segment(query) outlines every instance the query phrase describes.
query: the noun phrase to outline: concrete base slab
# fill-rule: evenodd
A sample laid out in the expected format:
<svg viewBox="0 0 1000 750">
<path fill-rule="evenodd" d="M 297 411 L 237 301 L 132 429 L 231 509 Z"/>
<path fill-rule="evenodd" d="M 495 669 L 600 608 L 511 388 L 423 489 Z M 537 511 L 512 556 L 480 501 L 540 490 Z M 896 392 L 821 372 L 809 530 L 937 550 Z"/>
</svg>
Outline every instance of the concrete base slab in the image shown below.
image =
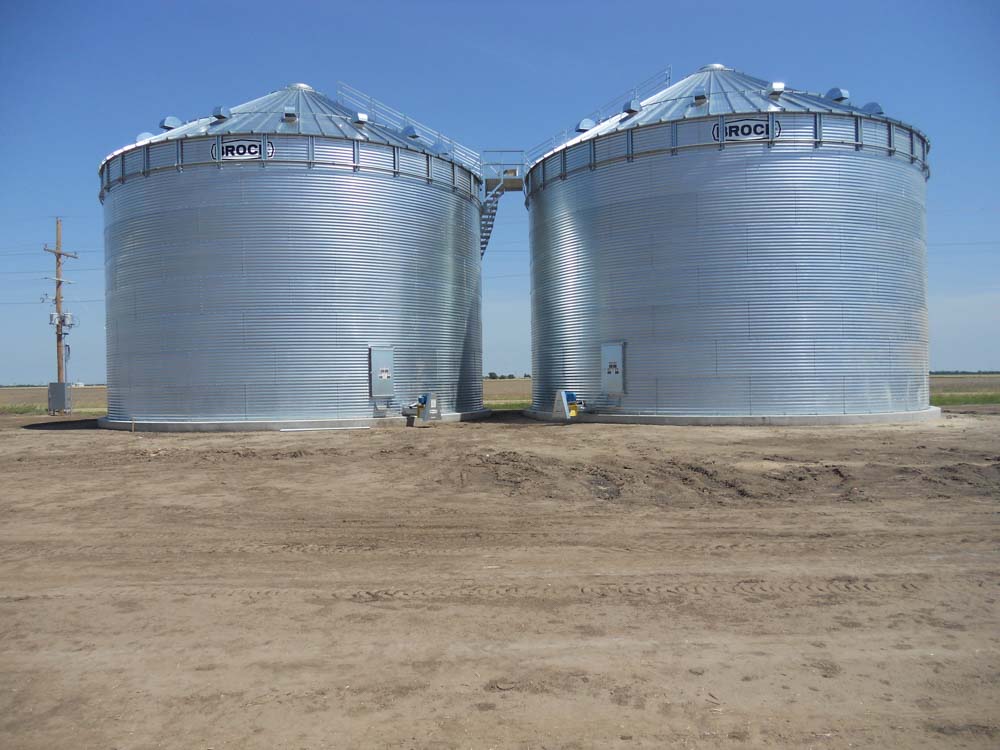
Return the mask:
<svg viewBox="0 0 1000 750">
<path fill-rule="evenodd" d="M 802 415 L 709 416 L 695 415 L 642 415 L 602 413 L 583 413 L 572 422 L 580 422 L 661 425 L 746 426 L 814 426 L 837 425 L 892 424 L 921 422 L 939 419 L 942 411 L 937 406 L 918 411 L 857 414 Z M 553 419 L 550 412 L 529 409 L 524 412 L 525 416 L 542 421 L 564 421 Z"/>
<path fill-rule="evenodd" d="M 255 421 L 168 421 L 118 420 L 104 417 L 97 419 L 100 428 L 138 432 L 241 432 L 264 431 L 311 431 L 397 427 L 405 427 L 408 419 L 401 415 L 383 417 L 342 419 Z M 490 416 L 492 410 L 483 409 L 469 412 L 443 413 L 440 422 L 447 423 L 478 420 Z"/>
</svg>

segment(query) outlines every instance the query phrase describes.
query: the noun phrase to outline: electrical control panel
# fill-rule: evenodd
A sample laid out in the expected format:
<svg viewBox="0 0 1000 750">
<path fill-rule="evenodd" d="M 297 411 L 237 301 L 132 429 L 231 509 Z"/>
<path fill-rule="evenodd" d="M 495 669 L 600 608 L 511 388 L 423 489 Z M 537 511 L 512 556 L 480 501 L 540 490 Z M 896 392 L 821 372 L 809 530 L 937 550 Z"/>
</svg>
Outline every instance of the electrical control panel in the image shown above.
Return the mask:
<svg viewBox="0 0 1000 750">
<path fill-rule="evenodd" d="M 389 346 L 369 346 L 370 394 L 373 399 L 390 398 L 394 397 L 394 348 Z"/>
<path fill-rule="evenodd" d="M 611 396 L 624 395 L 625 377 L 625 341 L 602 343 L 601 352 L 601 373 L 602 393 Z"/>
</svg>

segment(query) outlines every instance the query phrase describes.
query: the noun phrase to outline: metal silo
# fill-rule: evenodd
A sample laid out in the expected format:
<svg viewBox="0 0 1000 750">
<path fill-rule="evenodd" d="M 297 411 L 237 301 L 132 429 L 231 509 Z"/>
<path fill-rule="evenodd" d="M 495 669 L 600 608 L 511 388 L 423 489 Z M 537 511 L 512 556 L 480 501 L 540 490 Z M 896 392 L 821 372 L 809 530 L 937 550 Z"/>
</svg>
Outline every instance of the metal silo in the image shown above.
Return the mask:
<svg viewBox="0 0 1000 750">
<path fill-rule="evenodd" d="M 444 420 L 481 415 L 480 156 L 345 85 L 333 99 L 299 83 L 237 106 L 216 108 L 212 115 L 185 123 L 166 117 L 159 135 L 142 134 L 136 143 L 109 155 L 99 168 L 105 217 L 108 394 L 109 412 L 103 426 L 142 429 L 266 429 L 355 425 L 396 418 L 424 393 L 435 393 Z"/>
<path fill-rule="evenodd" d="M 530 217 L 532 271 L 533 415 L 549 415 L 557 389 L 572 390 L 588 403 L 584 418 L 608 421 L 715 423 L 876 421 L 921 418 L 939 413 L 929 406 L 925 220 L 928 140 L 919 130 L 884 115 L 877 103 L 855 107 L 841 88 L 819 96 L 711 64 L 676 83 L 630 99 L 614 115 L 581 121 L 577 137 L 540 149 L 530 161 L 525 190 Z"/>
</svg>

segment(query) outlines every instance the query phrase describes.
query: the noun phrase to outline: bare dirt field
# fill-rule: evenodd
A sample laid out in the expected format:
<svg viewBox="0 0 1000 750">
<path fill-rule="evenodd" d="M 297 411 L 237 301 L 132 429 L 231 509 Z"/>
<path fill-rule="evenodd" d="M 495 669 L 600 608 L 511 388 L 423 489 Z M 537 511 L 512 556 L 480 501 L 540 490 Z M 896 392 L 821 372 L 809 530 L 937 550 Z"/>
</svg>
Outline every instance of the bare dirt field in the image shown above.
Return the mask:
<svg viewBox="0 0 1000 750">
<path fill-rule="evenodd" d="M 931 375 L 931 389 L 933 394 L 967 393 L 987 393 L 1000 392 L 1000 375 L 992 374 L 978 374 L 974 375 Z"/>
<path fill-rule="evenodd" d="M 997 511 L 1000 498 L 1000 417 L 960 414 L 926 425 L 815 428 L 699 428 L 535 423 L 516 416 L 422 429 L 246 434 L 135 434 L 94 430 L 92 421 L 0 416 L 0 748 L 195 748 L 738 748 L 996 748 L 1000 743 Z"/>
<path fill-rule="evenodd" d="M 35 407 L 42 412 L 47 404 L 47 386 L 24 386 L 22 387 L 0 387 L 0 411 L 5 407 Z M 70 389 L 74 409 L 85 411 L 99 411 L 103 413 L 107 408 L 106 386 L 84 386 Z"/>
<path fill-rule="evenodd" d="M 484 402 L 502 407 L 506 403 L 520 403 L 531 402 L 531 386 L 532 382 L 530 378 L 516 378 L 514 379 L 499 379 L 495 380 L 483 379 Z"/>
</svg>

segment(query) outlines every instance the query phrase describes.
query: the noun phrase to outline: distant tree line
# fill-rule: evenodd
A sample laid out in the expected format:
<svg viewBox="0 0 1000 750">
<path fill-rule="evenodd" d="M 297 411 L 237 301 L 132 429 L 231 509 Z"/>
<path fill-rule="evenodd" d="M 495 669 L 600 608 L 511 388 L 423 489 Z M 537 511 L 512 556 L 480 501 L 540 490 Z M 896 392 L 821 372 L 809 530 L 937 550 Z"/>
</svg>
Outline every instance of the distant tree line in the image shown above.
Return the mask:
<svg viewBox="0 0 1000 750">
<path fill-rule="evenodd" d="M 959 370 L 938 370 L 934 371 L 930 371 L 930 375 L 995 375 L 1000 374 L 1000 371 L 990 370 L 979 370 L 975 371 Z"/>
<path fill-rule="evenodd" d="M 492 371 L 485 375 L 483 379 L 488 379 L 492 380 L 501 379 L 516 379 L 516 376 L 513 374 L 502 375 Z M 523 378 L 531 379 L 531 375 L 528 373 L 524 373 Z"/>
</svg>

